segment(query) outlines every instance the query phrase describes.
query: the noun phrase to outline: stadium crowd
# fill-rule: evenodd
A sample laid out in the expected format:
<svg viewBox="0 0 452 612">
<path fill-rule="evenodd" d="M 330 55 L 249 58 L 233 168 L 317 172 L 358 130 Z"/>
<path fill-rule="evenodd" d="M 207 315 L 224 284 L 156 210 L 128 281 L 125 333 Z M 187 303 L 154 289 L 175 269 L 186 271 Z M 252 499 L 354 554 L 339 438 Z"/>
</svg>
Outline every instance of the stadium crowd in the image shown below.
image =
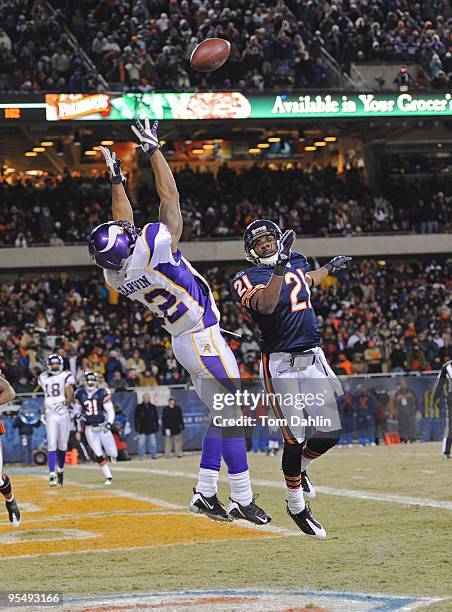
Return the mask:
<svg viewBox="0 0 452 612">
<path fill-rule="evenodd" d="M 428 78 L 409 85 L 426 87 L 430 78 L 433 87 L 444 90 L 452 80 L 451 9 L 447 0 L 411 2 L 407 0 L 383 0 L 375 2 L 336 0 L 301 2 L 297 0 L 275 0 L 263 2 L 256 0 L 182 0 L 178 3 L 171 0 L 52 0 L 45 4 L 28 0 L 4 0 L 0 9 L 3 27 L 0 31 L 0 89 L 45 90 L 63 89 L 82 92 L 96 89 L 98 83 L 94 74 L 84 65 L 79 52 L 68 45 L 68 36 L 73 37 L 113 89 L 146 91 L 157 90 L 178 90 L 240 87 L 245 89 L 326 87 L 330 85 L 331 75 L 321 49 L 329 51 L 345 72 L 350 73 L 351 62 L 359 61 L 389 61 L 420 64 Z M 207 76 L 190 70 L 188 62 L 191 52 L 200 41 L 211 37 L 220 37 L 231 41 L 231 54 L 227 66 Z"/>
<path fill-rule="evenodd" d="M 304 235 L 350 235 L 366 232 L 412 231 L 430 233 L 451 229 L 452 187 L 435 176 L 422 184 L 422 191 L 415 185 L 388 182 L 379 194 L 374 194 L 367 188 L 359 171 L 352 169 L 339 176 L 332 167 L 283 170 L 272 170 L 265 166 L 256 165 L 238 173 L 224 163 L 215 177 L 211 172 L 198 172 L 187 166 L 175 174 L 184 210 L 184 240 L 241 236 L 246 225 L 257 217 L 267 217 Z M 103 177 L 72 176 L 68 171 L 63 176 L 34 179 L 0 179 L 0 246 L 15 245 L 19 247 L 42 243 L 49 243 L 56 246 L 66 243 L 87 241 L 90 232 L 98 223 L 108 220 L 110 212 L 111 190 L 109 182 Z M 156 218 L 158 198 L 153 196 L 148 185 L 142 184 L 137 191 L 136 212 L 136 223 L 138 227 Z"/>
<path fill-rule="evenodd" d="M 3 0 L 0 4 L 0 91 L 20 91 L 26 93 L 41 91 L 51 92 L 58 91 L 95 91 L 99 84 L 96 70 L 84 57 L 66 29 L 63 15 L 59 12 L 53 12 L 47 3 L 35 2 L 28 0 Z"/>
<path fill-rule="evenodd" d="M 105 287 L 100 271 L 95 270 L 90 276 L 62 273 L 2 281 L 0 301 L 0 368 L 19 392 L 29 392 L 36 386 L 36 374 L 45 367 L 47 353 L 60 350 L 67 359 L 67 365 L 80 380 L 84 371 L 90 369 L 102 374 L 112 389 L 119 390 L 144 385 L 178 384 L 187 381 L 186 375 L 174 358 L 169 337 L 147 311 Z M 338 374 L 349 374 L 437 370 L 450 352 L 450 307 L 452 259 L 433 261 L 397 261 L 377 264 L 373 259 L 353 262 L 349 272 L 342 272 L 338 278 L 329 277 L 313 295 L 313 304 L 321 324 L 322 344 L 328 359 Z M 227 337 L 239 361 L 242 378 L 258 376 L 259 347 L 256 329 L 247 312 L 231 300 L 227 281 L 234 273 L 233 268 L 205 270 L 222 315 L 222 328 L 243 334 L 241 341 Z"/>
</svg>

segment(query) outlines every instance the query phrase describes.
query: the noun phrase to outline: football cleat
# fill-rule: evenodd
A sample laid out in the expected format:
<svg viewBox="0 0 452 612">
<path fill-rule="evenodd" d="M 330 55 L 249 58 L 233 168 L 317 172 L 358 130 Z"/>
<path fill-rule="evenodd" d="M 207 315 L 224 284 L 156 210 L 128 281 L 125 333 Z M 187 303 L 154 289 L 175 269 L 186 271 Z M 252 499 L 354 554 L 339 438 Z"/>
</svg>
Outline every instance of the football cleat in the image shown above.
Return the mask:
<svg viewBox="0 0 452 612">
<path fill-rule="evenodd" d="M 315 488 L 307 474 L 306 470 L 302 472 L 301 473 L 301 483 L 304 495 L 310 498 L 314 498 L 316 496 L 316 492 Z"/>
<path fill-rule="evenodd" d="M 21 519 L 21 514 L 17 502 L 15 498 L 10 501 L 6 501 L 5 503 L 9 516 L 9 520 L 13 528 L 19 527 Z"/>
<path fill-rule="evenodd" d="M 64 482 L 64 472 L 62 471 L 58 471 L 57 474 L 57 480 L 59 485 L 62 486 L 63 486 Z"/>
<path fill-rule="evenodd" d="M 57 485 L 57 478 L 56 474 L 52 472 L 52 473 L 49 474 L 49 483 L 50 487 L 56 487 Z"/>
<path fill-rule="evenodd" d="M 230 498 L 231 503 L 227 511 L 228 515 L 235 520 L 243 519 L 255 524 L 262 525 L 267 524 L 272 520 L 272 516 L 268 514 L 255 503 L 256 496 L 254 496 L 252 501 L 248 506 L 243 506 Z"/>
<path fill-rule="evenodd" d="M 287 504 L 287 509 L 288 514 L 300 529 L 302 532 L 311 537 L 322 540 L 326 538 L 326 531 L 322 526 L 312 515 L 309 503 L 307 501 L 304 510 L 296 514 L 292 514 Z"/>
<path fill-rule="evenodd" d="M 105 480 L 104 484 L 107 485 L 107 486 L 112 484 L 112 477 L 107 477 Z"/>
<path fill-rule="evenodd" d="M 216 494 L 210 497 L 205 496 L 194 488 L 193 491 L 194 494 L 189 505 L 189 508 L 192 513 L 198 514 L 202 514 L 213 520 L 225 522 L 232 522 L 233 519 L 229 517 L 225 508 L 218 498 Z"/>
</svg>

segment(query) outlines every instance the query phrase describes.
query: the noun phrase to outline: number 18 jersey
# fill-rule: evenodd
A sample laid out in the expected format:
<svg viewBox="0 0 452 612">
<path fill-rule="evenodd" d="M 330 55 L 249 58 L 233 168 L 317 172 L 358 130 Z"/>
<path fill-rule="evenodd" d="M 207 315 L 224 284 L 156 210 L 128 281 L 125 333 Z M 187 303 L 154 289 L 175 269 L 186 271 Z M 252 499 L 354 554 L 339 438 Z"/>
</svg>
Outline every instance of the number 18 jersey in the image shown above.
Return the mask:
<svg viewBox="0 0 452 612">
<path fill-rule="evenodd" d="M 274 312 L 268 315 L 256 311 L 250 307 L 250 300 L 257 290 L 266 287 L 273 273 L 273 267 L 252 267 L 238 273 L 234 277 L 231 282 L 231 292 L 233 299 L 248 309 L 252 318 L 258 326 L 261 333 L 261 348 L 264 353 L 281 352 L 286 352 L 299 348 L 305 349 L 320 345 L 320 332 L 317 318 L 311 303 L 311 295 L 305 275 L 310 269 L 306 257 L 299 253 L 292 253 L 289 263 L 285 269 L 279 301 Z"/>
<path fill-rule="evenodd" d="M 39 375 L 38 382 L 44 392 L 45 398 L 44 403 L 46 412 L 59 412 L 67 410 L 65 403 L 65 390 L 68 385 L 73 385 L 75 382 L 74 378 L 71 372 L 67 371 L 61 372 L 44 372 Z"/>
<path fill-rule="evenodd" d="M 108 285 L 133 301 L 142 303 L 160 322 L 167 331 L 174 336 L 195 332 L 215 325 L 219 322 L 220 316 L 208 283 L 184 258 L 179 250 L 173 253 L 171 249 L 171 235 L 164 223 L 150 223 L 144 227 L 136 242 L 130 261 L 125 271 L 104 270 L 104 275 Z"/>
</svg>

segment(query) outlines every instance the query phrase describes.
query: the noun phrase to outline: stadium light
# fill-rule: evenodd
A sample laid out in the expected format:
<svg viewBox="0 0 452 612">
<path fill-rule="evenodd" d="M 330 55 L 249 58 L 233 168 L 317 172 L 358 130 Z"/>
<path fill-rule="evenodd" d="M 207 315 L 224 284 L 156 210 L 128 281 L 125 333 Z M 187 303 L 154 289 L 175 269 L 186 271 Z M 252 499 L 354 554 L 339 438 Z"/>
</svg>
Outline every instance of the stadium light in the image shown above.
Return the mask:
<svg viewBox="0 0 452 612">
<path fill-rule="evenodd" d="M 224 140 L 220 138 L 218 139 L 214 139 L 211 141 L 215 144 L 219 144 L 223 143 Z"/>
<path fill-rule="evenodd" d="M 40 145 L 44 147 L 49 147 L 53 146 L 54 142 L 52 141 L 41 141 Z"/>
<path fill-rule="evenodd" d="M 104 146 L 109 146 L 114 144 L 114 141 L 112 140 L 102 140 L 100 144 Z"/>
<path fill-rule="evenodd" d="M 192 150 L 192 153 L 196 155 L 198 155 L 204 153 L 204 150 L 199 148 L 196 148 Z"/>
<path fill-rule="evenodd" d="M 28 157 L 35 157 L 39 154 L 33 151 L 27 151 L 26 153 L 25 151 L 25 156 Z"/>
<path fill-rule="evenodd" d="M 305 151 L 316 151 L 316 147 L 311 145 L 309 145 L 304 148 Z"/>
<path fill-rule="evenodd" d="M 97 155 L 96 151 L 92 150 L 88 150 L 84 152 L 85 156 L 93 156 Z"/>
<path fill-rule="evenodd" d="M 38 152 L 44 152 L 46 150 L 45 147 L 41 146 L 39 147 L 35 147 L 34 146 L 33 151 L 40 153 Z"/>
<path fill-rule="evenodd" d="M 215 146 L 214 144 L 204 144 L 203 147 L 203 149 L 208 150 L 212 150 L 216 147 Z"/>
<path fill-rule="evenodd" d="M 166 140 L 160 140 L 159 143 L 162 147 L 164 145 L 166 144 Z"/>
<path fill-rule="evenodd" d="M 248 149 L 248 152 L 252 154 L 256 154 L 261 153 L 261 149 L 260 149 L 256 147 L 252 147 Z"/>
<path fill-rule="evenodd" d="M 279 137 L 269 137 L 267 142 L 274 143 L 280 142 L 281 138 Z"/>
<path fill-rule="evenodd" d="M 258 144 L 257 143 L 257 147 L 260 149 L 263 149 L 271 147 L 269 143 L 260 143 Z"/>
<path fill-rule="evenodd" d="M 327 136 L 324 138 L 325 142 L 335 142 L 337 141 L 337 137 L 335 136 Z"/>
<path fill-rule="evenodd" d="M 92 149 L 94 151 L 100 151 L 100 146 L 93 146 Z"/>
<path fill-rule="evenodd" d="M 315 142 L 314 143 L 315 147 L 322 147 L 327 146 L 327 142 L 323 141 L 317 141 Z"/>
</svg>

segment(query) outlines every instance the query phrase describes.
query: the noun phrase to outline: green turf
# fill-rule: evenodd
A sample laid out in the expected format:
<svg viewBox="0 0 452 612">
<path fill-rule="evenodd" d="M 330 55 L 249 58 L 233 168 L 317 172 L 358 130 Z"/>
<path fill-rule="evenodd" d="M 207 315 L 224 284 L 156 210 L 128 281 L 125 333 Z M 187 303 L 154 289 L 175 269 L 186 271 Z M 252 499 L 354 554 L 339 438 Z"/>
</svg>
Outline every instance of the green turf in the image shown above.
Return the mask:
<svg viewBox="0 0 452 612">
<path fill-rule="evenodd" d="M 321 494 L 312 502 L 314 515 L 321 520 L 328 532 L 328 539 L 324 542 L 293 536 L 257 541 L 228 541 L 214 544 L 178 545 L 143 551 L 79 554 L 69 557 L 45 557 L 2 561 L 2 582 L 17 590 L 57 590 L 70 594 L 105 594 L 142 591 L 219 587 L 271 587 L 294 586 L 303 588 L 363 592 L 377 592 L 401 595 L 452 597 L 451 538 L 452 511 L 421 506 L 406 507 L 396 503 L 346 498 Z M 434 443 L 366 449 L 335 449 L 312 465 L 311 476 L 315 484 L 336 488 L 441 500 L 452 500 L 452 464 L 441 460 L 439 445 Z M 115 475 L 115 488 L 187 506 L 193 481 L 184 477 L 118 471 Z M 256 486 L 260 504 L 273 514 L 273 524 L 295 530 L 295 526 L 285 514 L 284 489 Z M 117 465 L 129 469 L 170 469 L 196 473 L 199 456 L 190 455 L 181 459 L 134 462 Z M 277 482 L 281 480 L 280 457 L 249 456 L 253 477 Z M 99 484 L 100 476 L 97 470 L 72 469 L 66 473 L 70 479 L 84 483 Z M 452 610 L 452 601 L 430 607 L 435 610 Z M 221 498 L 226 502 L 228 494 L 226 483 L 220 483 Z M 133 530 L 133 517 L 125 518 L 124 530 Z M 108 548 L 108 542 L 102 542 L 102 548 Z"/>
</svg>

